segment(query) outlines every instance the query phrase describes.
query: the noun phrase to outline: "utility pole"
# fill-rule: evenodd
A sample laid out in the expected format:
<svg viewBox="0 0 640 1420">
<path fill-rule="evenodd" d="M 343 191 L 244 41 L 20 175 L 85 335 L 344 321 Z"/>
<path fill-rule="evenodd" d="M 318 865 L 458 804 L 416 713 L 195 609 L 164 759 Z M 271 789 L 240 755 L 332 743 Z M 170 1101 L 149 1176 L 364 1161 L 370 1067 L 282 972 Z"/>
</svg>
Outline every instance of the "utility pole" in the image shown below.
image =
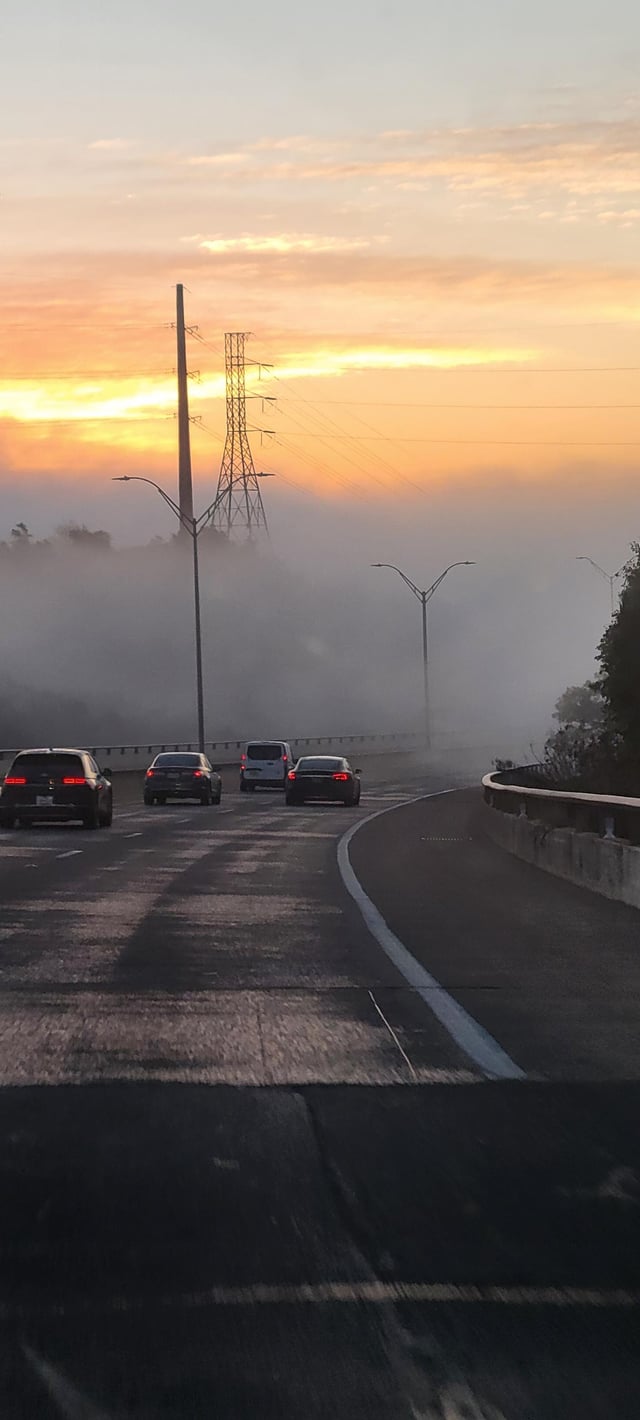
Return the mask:
<svg viewBox="0 0 640 1420">
<path fill-rule="evenodd" d="M 176 290 L 177 375 L 178 387 L 178 474 L 179 494 L 178 501 L 181 516 L 185 521 L 182 525 L 184 531 L 187 523 L 193 520 L 193 499 L 187 373 L 184 303 L 184 286 L 178 283 Z"/>
<path fill-rule="evenodd" d="M 235 529 L 243 529 L 250 540 L 261 531 L 268 533 L 267 521 L 249 442 L 246 416 L 245 360 L 245 332 L 225 333 L 226 415 L 227 422 L 226 437 L 217 490 L 213 525 L 229 537 Z"/>
</svg>

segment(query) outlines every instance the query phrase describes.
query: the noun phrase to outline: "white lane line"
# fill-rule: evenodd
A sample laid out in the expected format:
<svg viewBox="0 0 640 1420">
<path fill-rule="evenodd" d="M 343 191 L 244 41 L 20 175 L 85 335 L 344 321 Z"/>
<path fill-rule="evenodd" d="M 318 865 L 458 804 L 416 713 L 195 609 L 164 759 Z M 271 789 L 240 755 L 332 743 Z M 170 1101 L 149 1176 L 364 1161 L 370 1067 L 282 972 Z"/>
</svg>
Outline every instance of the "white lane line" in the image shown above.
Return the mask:
<svg viewBox="0 0 640 1420">
<path fill-rule="evenodd" d="M 136 838 L 143 835 L 142 831 L 136 831 L 122 836 L 126 839 L 131 839 Z"/>
<path fill-rule="evenodd" d="M 530 1286 L 466 1283 L 365 1280 L 286 1283 L 249 1283 L 237 1286 L 221 1284 L 197 1291 L 139 1296 L 116 1295 L 100 1300 L 82 1298 L 69 1303 L 61 1302 L 42 1307 L 5 1304 L 0 1305 L 0 1319 L 4 1321 L 46 1316 L 62 1317 L 88 1311 L 95 1315 L 128 1314 L 154 1310 L 196 1310 L 208 1308 L 236 1308 L 262 1306 L 353 1304 L 383 1305 L 408 1303 L 434 1305 L 494 1306 L 520 1308 L 631 1310 L 640 1307 L 640 1290 L 632 1288 L 610 1288 L 595 1286 L 534 1285 Z"/>
<path fill-rule="evenodd" d="M 81 854 L 83 850 L 71 850 L 64 853 L 55 855 L 58 860 L 65 859 L 69 858 L 73 856 L 77 856 Z"/>
<path fill-rule="evenodd" d="M 404 806 L 398 804 L 367 816 L 348 830 L 337 845 L 338 866 L 344 885 L 358 907 L 371 935 L 461 1049 L 490 1079 L 525 1079 L 525 1073 L 482 1026 L 465 1010 L 417 960 L 391 930 L 379 911 L 363 889 L 352 867 L 349 856 L 349 845 L 355 834 L 366 824 L 381 816 Z M 417 797 L 414 803 L 457 791 L 452 789 Z"/>
</svg>

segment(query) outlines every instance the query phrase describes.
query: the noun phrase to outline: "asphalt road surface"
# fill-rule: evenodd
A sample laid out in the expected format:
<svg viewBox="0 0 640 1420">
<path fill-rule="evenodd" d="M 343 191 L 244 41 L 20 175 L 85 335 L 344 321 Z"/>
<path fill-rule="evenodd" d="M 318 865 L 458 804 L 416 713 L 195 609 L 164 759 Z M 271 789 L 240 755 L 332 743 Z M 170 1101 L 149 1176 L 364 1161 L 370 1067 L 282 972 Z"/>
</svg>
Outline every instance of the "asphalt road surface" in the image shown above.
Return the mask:
<svg viewBox="0 0 640 1420">
<path fill-rule="evenodd" d="M 400 759 L 368 764 L 361 807 L 285 807 L 277 794 L 241 797 L 228 782 L 220 809 L 174 805 L 144 810 L 138 780 L 115 781 L 119 805 L 111 832 L 49 827 L 0 836 L 0 1414 L 10 1420 L 38 1417 L 207 1417 L 470 1420 L 634 1418 L 639 1414 L 640 1188 L 637 914 L 522 865 L 485 839 L 478 793 L 456 793 L 411 804 L 414 795 L 448 787 Z M 342 861 L 351 895 L 338 869 L 337 847 L 346 830 L 360 823 Z"/>
</svg>

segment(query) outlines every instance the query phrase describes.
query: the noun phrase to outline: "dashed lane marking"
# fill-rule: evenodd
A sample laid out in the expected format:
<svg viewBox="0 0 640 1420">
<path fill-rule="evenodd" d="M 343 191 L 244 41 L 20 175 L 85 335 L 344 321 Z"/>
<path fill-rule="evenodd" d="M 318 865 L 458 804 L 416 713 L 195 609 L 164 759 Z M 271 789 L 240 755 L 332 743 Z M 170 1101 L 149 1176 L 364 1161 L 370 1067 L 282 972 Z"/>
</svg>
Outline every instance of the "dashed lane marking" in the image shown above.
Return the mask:
<svg viewBox="0 0 640 1420">
<path fill-rule="evenodd" d="M 143 831 L 137 831 L 122 836 L 127 840 L 143 836 Z"/>
<path fill-rule="evenodd" d="M 473 840 L 471 836 L 460 837 L 448 836 L 421 836 L 420 841 L 428 843 L 461 843 L 472 842 Z"/>
<path fill-rule="evenodd" d="M 7 1321 L 38 1317 L 61 1317 L 88 1312 L 94 1315 L 129 1314 L 158 1310 L 199 1310 L 209 1308 L 235 1308 L 302 1305 L 310 1306 L 415 1304 L 437 1306 L 494 1306 L 519 1309 L 534 1308 L 601 1310 L 631 1310 L 640 1307 L 639 1289 L 552 1285 L 522 1286 L 514 1285 L 405 1281 L 366 1280 L 325 1281 L 313 1283 L 273 1284 L 258 1282 L 241 1285 L 216 1285 L 198 1291 L 140 1296 L 117 1295 L 100 1299 L 86 1298 L 40 1306 L 1 1304 L 0 1320 Z"/>
<path fill-rule="evenodd" d="M 77 849 L 75 850 L 70 850 L 64 853 L 55 855 L 58 860 L 65 859 L 75 856 L 81 855 L 84 850 Z"/>
<path fill-rule="evenodd" d="M 417 960 L 392 931 L 361 885 L 350 862 L 349 846 L 354 835 L 367 823 L 402 806 L 397 804 L 367 816 L 351 827 L 343 836 L 338 845 L 338 866 L 344 885 L 358 907 L 371 935 L 458 1046 L 480 1069 L 488 1079 L 525 1079 L 525 1073 L 482 1026 L 465 1010 Z M 452 789 L 421 796 L 413 802 L 437 798 L 456 791 Z"/>
</svg>

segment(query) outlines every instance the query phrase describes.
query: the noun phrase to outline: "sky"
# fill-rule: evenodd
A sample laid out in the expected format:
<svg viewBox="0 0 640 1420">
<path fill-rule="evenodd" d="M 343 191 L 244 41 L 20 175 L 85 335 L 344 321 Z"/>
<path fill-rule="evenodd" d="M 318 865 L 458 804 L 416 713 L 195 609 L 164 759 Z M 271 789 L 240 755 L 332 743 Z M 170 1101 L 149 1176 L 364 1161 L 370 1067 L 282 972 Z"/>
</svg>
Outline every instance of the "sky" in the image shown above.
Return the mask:
<svg viewBox="0 0 640 1420">
<path fill-rule="evenodd" d="M 518 0 L 461 0 L 453 7 L 427 0 L 300 4 L 164 3 L 25 0 L 3 17 L 1 179 L 0 454 L 5 482 L 78 480 L 85 496 L 116 468 L 175 477 L 174 287 L 185 282 L 191 370 L 194 465 L 203 493 L 214 490 L 224 434 L 223 331 L 247 329 L 253 427 L 255 459 L 283 479 L 319 496 L 408 499 L 440 487 L 524 484 L 545 488 L 632 486 L 640 452 L 639 346 L 640 11 L 625 0 L 525 4 Z"/>
<path fill-rule="evenodd" d="M 465 617 L 465 655 L 481 654 L 497 686 L 516 676 L 524 704 L 536 690 L 541 716 L 566 683 L 592 673 L 594 649 L 608 613 L 609 587 L 578 555 L 616 570 L 637 533 L 640 450 L 640 9 L 629 0 L 484 0 L 393 0 L 223 5 L 211 1 L 24 0 L 3 15 L 0 78 L 3 118 L 0 143 L 0 539 L 22 518 L 40 538 L 70 519 L 108 528 L 120 545 L 168 534 L 166 507 L 145 488 L 113 486 L 112 477 L 138 473 L 176 490 L 175 285 L 185 284 L 196 507 L 214 497 L 225 432 L 224 332 L 247 331 L 249 418 L 256 469 L 276 476 L 262 487 L 277 555 L 367 603 L 372 640 L 390 605 L 404 636 L 407 592 L 370 562 L 398 562 L 424 586 L 450 561 L 474 560 L 477 568 L 443 587 L 433 633 Z"/>
</svg>

